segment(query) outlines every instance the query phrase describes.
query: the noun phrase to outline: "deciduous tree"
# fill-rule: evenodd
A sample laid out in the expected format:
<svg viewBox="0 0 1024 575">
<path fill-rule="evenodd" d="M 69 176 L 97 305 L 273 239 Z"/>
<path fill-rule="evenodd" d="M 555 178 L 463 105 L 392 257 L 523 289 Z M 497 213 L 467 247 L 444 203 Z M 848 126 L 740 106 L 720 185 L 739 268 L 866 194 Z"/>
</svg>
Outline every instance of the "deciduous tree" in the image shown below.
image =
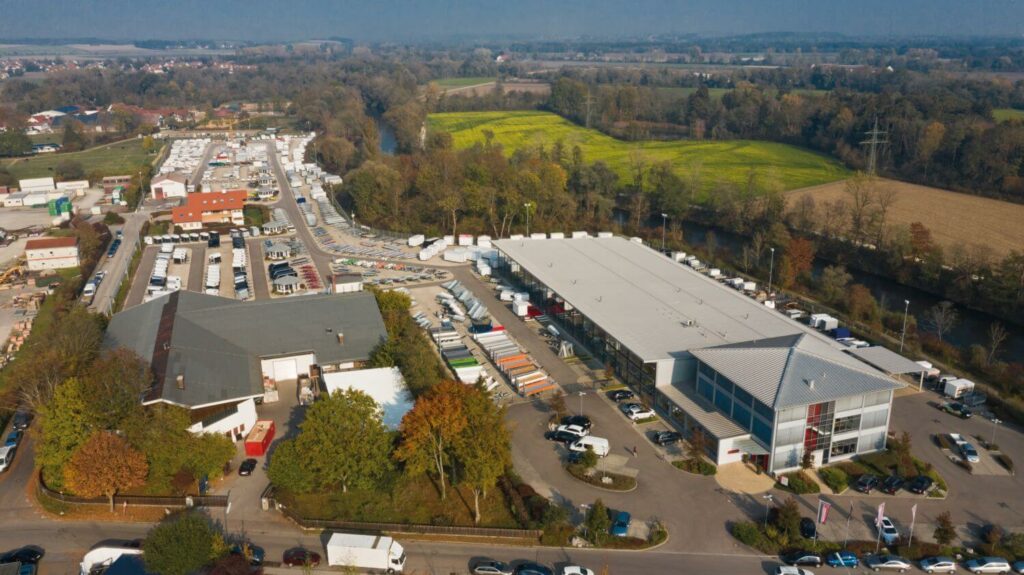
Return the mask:
<svg viewBox="0 0 1024 575">
<path fill-rule="evenodd" d="M 479 523 L 481 518 L 479 501 L 481 497 L 486 498 L 488 491 L 492 489 L 511 462 L 510 440 L 508 430 L 504 422 L 504 409 L 500 408 L 479 388 L 467 388 L 463 397 L 467 424 L 463 432 L 458 438 L 454 447 L 454 455 L 461 471 L 460 477 L 471 489 L 474 495 L 474 522 Z"/>
<path fill-rule="evenodd" d="M 611 521 L 608 509 L 600 498 L 593 503 L 587 517 L 585 523 L 591 542 L 598 546 L 602 545 L 609 538 L 609 530 L 611 526 Z"/>
<path fill-rule="evenodd" d="M 956 539 L 956 533 L 954 525 L 952 521 L 951 512 L 945 511 L 936 516 L 936 525 L 933 537 L 938 544 L 943 546 L 948 545 Z"/>
<path fill-rule="evenodd" d="M 958 321 L 958 314 L 953 306 L 952 302 L 944 301 L 928 309 L 925 313 L 925 323 L 936 335 L 941 343 L 944 336 L 955 326 Z"/>
<path fill-rule="evenodd" d="M 165 575 L 189 575 L 226 553 L 226 547 L 222 537 L 210 524 L 208 519 L 195 512 L 190 512 L 185 514 L 170 518 L 152 528 L 143 543 L 143 559 L 148 571 Z"/>
<path fill-rule="evenodd" d="M 90 412 L 81 381 L 76 378 L 71 378 L 58 385 L 51 401 L 40 407 L 39 411 L 42 436 L 36 451 L 36 464 L 42 471 L 43 477 L 50 488 L 57 489 L 63 487 L 65 466 L 77 449 L 90 435 L 92 430 Z"/>
<path fill-rule="evenodd" d="M 465 385 L 454 381 L 444 381 L 419 398 L 413 408 L 403 418 L 401 426 L 401 442 L 395 454 L 397 459 L 405 463 L 407 470 L 413 473 L 423 473 L 432 468 L 437 474 L 440 482 L 442 499 L 446 498 L 446 468 L 450 462 L 451 450 L 468 423 L 462 399 L 465 389 Z"/>
<path fill-rule="evenodd" d="M 76 494 L 86 497 L 107 496 L 112 512 L 114 497 L 118 492 L 140 486 L 145 482 L 148 468 L 144 455 L 132 448 L 123 438 L 108 431 L 97 431 L 92 434 L 75 452 L 64 469 L 65 485 Z"/>
</svg>

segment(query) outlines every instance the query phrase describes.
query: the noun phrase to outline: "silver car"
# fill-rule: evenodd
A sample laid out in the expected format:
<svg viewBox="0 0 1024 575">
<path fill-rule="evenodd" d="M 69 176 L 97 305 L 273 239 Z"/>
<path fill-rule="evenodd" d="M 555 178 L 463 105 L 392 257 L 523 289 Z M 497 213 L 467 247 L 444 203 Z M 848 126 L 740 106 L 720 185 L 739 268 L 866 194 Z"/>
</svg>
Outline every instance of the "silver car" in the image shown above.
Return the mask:
<svg viewBox="0 0 1024 575">
<path fill-rule="evenodd" d="M 1007 560 L 999 557 L 980 557 L 982 558 L 972 559 L 965 563 L 965 567 L 971 572 L 975 574 L 992 573 L 1002 574 L 1009 573 L 1011 568 Z"/>
<path fill-rule="evenodd" d="M 929 557 L 921 560 L 919 564 L 921 569 L 927 573 L 945 573 L 952 574 L 956 572 L 957 566 L 955 560 L 949 557 Z"/>
<path fill-rule="evenodd" d="M 892 555 L 883 555 L 868 558 L 865 562 L 865 565 L 876 572 L 882 570 L 893 570 L 902 573 L 912 568 L 910 562 L 904 558 Z"/>
</svg>

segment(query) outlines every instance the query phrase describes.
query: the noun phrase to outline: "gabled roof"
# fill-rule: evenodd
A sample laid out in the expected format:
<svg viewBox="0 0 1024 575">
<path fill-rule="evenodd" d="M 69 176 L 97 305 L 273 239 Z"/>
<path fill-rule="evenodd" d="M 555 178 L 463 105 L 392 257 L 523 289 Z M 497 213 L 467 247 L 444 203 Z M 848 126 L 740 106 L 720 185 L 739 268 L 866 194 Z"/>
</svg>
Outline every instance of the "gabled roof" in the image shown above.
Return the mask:
<svg viewBox="0 0 1024 575">
<path fill-rule="evenodd" d="M 195 193 L 187 195 L 186 204 L 172 209 L 172 219 L 174 223 L 181 223 L 201 221 L 203 213 L 243 210 L 248 194 L 245 190 L 232 190 L 221 192 Z"/>
<path fill-rule="evenodd" d="M 260 360 L 311 353 L 323 364 L 366 360 L 375 346 L 387 336 L 374 295 L 367 293 L 302 296 L 280 300 L 249 302 L 185 291 L 179 291 L 118 313 L 112 318 L 106 334 L 105 347 L 127 347 L 151 362 L 155 383 L 144 401 L 163 401 L 193 407 L 237 400 L 263 393 Z M 344 334 L 344 343 L 339 343 L 338 334 Z"/>
<path fill-rule="evenodd" d="M 165 181 L 171 181 L 183 184 L 185 184 L 188 178 L 183 174 L 172 172 L 173 173 L 164 174 L 157 177 L 153 179 L 151 185 L 155 185 L 161 183 Z"/>
<path fill-rule="evenodd" d="M 27 250 L 48 249 L 68 247 L 73 247 L 77 245 L 78 241 L 76 237 L 53 237 L 49 238 L 45 238 L 31 239 L 26 242 L 25 249 Z"/>
<path fill-rule="evenodd" d="M 765 404 L 777 410 L 792 406 L 812 404 L 834 400 L 843 397 L 899 388 L 899 383 L 865 366 L 849 356 L 835 353 L 830 347 L 807 334 L 790 335 L 693 350 L 693 355 Z"/>
</svg>

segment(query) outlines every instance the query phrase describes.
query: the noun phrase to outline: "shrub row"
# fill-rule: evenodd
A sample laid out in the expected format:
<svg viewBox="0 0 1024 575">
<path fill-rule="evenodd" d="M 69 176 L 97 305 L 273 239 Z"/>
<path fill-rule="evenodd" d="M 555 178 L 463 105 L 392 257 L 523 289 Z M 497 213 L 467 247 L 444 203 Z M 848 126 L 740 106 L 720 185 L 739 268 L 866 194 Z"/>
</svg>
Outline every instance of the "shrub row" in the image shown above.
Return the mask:
<svg viewBox="0 0 1024 575">
<path fill-rule="evenodd" d="M 784 487 L 796 494 L 805 494 L 820 493 L 820 488 L 816 482 L 802 471 L 786 473 L 782 476 L 787 478 L 788 485 Z"/>
</svg>

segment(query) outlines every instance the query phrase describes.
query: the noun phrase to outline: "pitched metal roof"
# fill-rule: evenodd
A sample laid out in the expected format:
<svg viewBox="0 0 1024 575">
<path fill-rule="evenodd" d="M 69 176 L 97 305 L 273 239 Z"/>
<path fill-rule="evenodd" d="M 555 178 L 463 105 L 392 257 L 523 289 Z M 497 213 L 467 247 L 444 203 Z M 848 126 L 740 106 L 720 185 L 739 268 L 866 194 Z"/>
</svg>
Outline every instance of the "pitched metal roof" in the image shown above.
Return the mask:
<svg viewBox="0 0 1024 575">
<path fill-rule="evenodd" d="M 696 394 L 694 390 L 684 384 L 674 384 L 660 387 L 657 389 L 687 414 L 687 416 L 698 422 L 706 431 L 718 439 L 723 439 L 744 436 L 750 433 Z"/>
<path fill-rule="evenodd" d="M 256 395 L 263 393 L 260 360 L 312 353 L 321 365 L 366 360 L 375 346 L 388 337 L 373 294 L 368 292 L 304 296 L 285 299 L 247 302 L 187 291 L 179 291 L 118 313 L 112 318 L 106 334 L 105 347 L 128 347 L 151 362 L 155 383 L 145 401 L 167 401 L 186 406 L 208 405 Z M 339 333 L 345 336 L 339 343 Z"/>
<path fill-rule="evenodd" d="M 889 374 L 895 375 L 904 374 L 916 374 L 925 373 L 930 371 L 921 365 L 904 357 L 882 346 L 849 349 L 847 353 Z"/>
<path fill-rule="evenodd" d="M 807 334 L 793 335 L 692 350 L 693 355 L 763 403 L 777 410 L 792 406 L 812 404 L 834 400 L 843 397 L 899 388 L 900 384 L 860 363 L 847 355 L 834 353 L 833 349 Z"/>
</svg>

